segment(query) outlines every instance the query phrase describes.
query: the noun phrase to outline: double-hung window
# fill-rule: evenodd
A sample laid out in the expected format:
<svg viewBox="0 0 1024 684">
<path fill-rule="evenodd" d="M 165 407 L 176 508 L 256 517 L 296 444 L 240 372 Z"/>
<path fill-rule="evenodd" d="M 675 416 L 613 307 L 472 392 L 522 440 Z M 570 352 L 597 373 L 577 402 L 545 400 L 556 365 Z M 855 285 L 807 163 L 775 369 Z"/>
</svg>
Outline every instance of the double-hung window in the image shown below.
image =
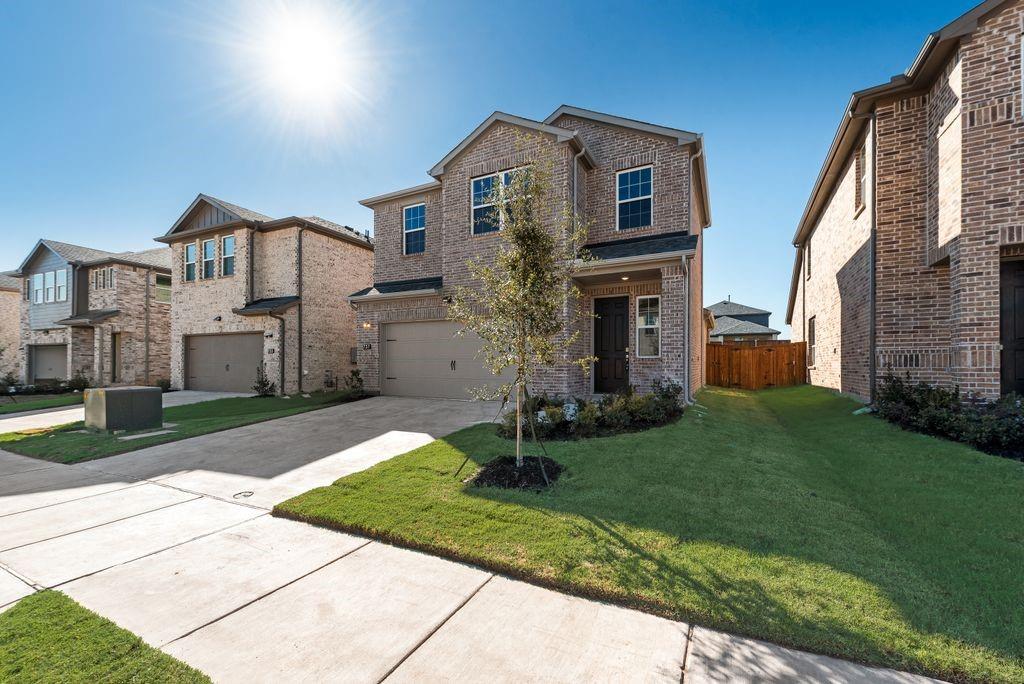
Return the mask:
<svg viewBox="0 0 1024 684">
<path fill-rule="evenodd" d="M 637 353 L 638 358 L 651 358 L 660 356 L 660 335 L 661 331 L 660 308 L 660 296 L 644 296 L 637 298 L 637 317 L 636 321 Z"/>
<path fill-rule="evenodd" d="M 216 266 L 215 259 L 216 245 L 214 240 L 206 240 L 202 242 L 202 279 L 211 279 L 215 277 L 216 273 Z"/>
<path fill-rule="evenodd" d="M 44 275 L 41 273 L 37 273 L 32 275 L 32 286 L 33 296 L 32 301 L 36 304 L 41 304 L 44 300 Z"/>
<path fill-rule="evenodd" d="M 499 178 L 502 188 L 508 187 L 512 182 L 514 173 L 527 171 L 526 166 L 519 169 L 513 169 L 471 180 L 472 202 L 472 231 L 473 235 L 484 234 L 497 231 L 501 228 L 500 213 L 498 208 L 493 201 Z"/>
<path fill-rule="evenodd" d="M 195 243 L 190 243 L 185 246 L 184 259 L 185 266 L 184 277 L 185 281 L 196 281 L 196 247 Z"/>
<path fill-rule="evenodd" d="M 67 301 L 67 269 L 62 269 L 57 271 L 56 272 L 56 301 L 61 302 Z"/>
<path fill-rule="evenodd" d="M 426 209 L 424 203 L 403 207 L 403 253 L 407 255 L 423 253 L 425 249 L 425 217 Z"/>
<path fill-rule="evenodd" d="M 641 168 L 618 172 L 616 177 L 617 183 L 617 229 L 624 230 L 652 226 L 652 179 L 653 167 L 647 166 Z"/>
<path fill-rule="evenodd" d="M 51 303 L 55 301 L 55 272 L 51 271 L 45 273 L 45 303 Z"/>
<path fill-rule="evenodd" d="M 222 238 L 221 253 L 221 276 L 230 276 L 234 274 L 235 256 L 235 236 L 226 236 Z"/>
</svg>

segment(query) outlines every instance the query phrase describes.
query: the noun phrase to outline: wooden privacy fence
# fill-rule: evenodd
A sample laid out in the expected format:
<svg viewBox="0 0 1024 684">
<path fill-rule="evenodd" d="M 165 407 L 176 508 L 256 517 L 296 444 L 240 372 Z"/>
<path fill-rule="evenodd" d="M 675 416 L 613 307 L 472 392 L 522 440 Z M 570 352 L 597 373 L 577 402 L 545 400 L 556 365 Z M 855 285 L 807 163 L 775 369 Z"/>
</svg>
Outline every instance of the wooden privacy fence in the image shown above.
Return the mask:
<svg viewBox="0 0 1024 684">
<path fill-rule="evenodd" d="M 748 344 L 718 343 L 708 343 L 706 349 L 706 383 L 713 386 L 733 387 L 751 390 L 806 384 L 806 342 L 790 342 L 758 346 L 752 346 Z"/>
</svg>

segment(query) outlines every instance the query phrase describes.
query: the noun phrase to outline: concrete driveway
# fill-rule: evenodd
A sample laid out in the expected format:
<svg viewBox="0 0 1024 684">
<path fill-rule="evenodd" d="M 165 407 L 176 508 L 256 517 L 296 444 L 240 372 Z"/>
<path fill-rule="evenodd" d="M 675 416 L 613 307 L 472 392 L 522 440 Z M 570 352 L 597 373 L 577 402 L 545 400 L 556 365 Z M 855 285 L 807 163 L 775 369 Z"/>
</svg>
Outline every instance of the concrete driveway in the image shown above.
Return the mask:
<svg viewBox="0 0 1024 684">
<path fill-rule="evenodd" d="M 0 416 L 0 434 L 29 429 L 39 429 L 57 426 L 84 420 L 84 407 L 79 405 L 68 408 L 46 409 Z M 164 408 L 197 403 L 223 398 L 251 396 L 247 394 L 221 392 L 210 392 L 186 390 L 166 393 L 162 395 Z"/>
<path fill-rule="evenodd" d="M 601 603 L 563 595 L 472 567 L 365 539 L 270 516 L 266 509 L 278 500 L 415 447 L 458 427 L 492 418 L 494 406 L 451 401 L 376 398 L 74 466 L 57 465 L 0 452 L 0 611 L 38 588 L 54 587 L 169 653 L 208 673 L 216 681 L 342 680 L 347 681 L 679 681 L 685 670 L 687 681 L 772 680 L 913 682 L 920 678 L 780 648 Z M 232 497 L 244 486 L 252 496 Z"/>
</svg>

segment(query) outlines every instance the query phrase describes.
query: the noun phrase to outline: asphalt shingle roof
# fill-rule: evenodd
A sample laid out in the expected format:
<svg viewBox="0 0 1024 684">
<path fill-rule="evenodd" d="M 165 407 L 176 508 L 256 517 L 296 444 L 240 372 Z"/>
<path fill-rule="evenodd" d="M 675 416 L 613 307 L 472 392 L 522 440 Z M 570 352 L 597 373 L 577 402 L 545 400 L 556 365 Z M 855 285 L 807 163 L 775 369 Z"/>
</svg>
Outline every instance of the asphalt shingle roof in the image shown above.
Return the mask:
<svg viewBox="0 0 1024 684">
<path fill-rule="evenodd" d="M 116 258 L 151 266 L 169 269 L 171 268 L 172 254 L 171 248 L 166 247 L 134 252 L 124 252 L 116 255 Z"/>
<path fill-rule="evenodd" d="M 284 296 L 286 297 L 268 298 L 254 301 L 241 308 L 234 309 L 234 313 L 241 315 L 267 315 L 287 308 L 297 303 L 301 299 L 297 296 Z"/>
<path fill-rule="evenodd" d="M 412 291 L 434 289 L 440 289 L 443 285 L 443 277 L 433 277 L 431 278 L 424 278 L 407 280 L 376 283 L 372 286 L 361 290 L 350 295 L 352 297 L 358 297 L 370 294 L 392 294 Z"/>
<path fill-rule="evenodd" d="M 773 334 L 778 334 L 780 331 L 752 322 L 735 319 L 728 316 L 721 316 L 716 318 L 715 322 L 715 326 L 710 333 L 711 336 L 730 335 Z"/>
<path fill-rule="evenodd" d="M 750 315 L 759 314 L 770 314 L 771 312 L 730 301 L 722 301 L 707 307 L 713 314 L 716 318 L 722 316 Z"/>
<path fill-rule="evenodd" d="M 583 247 L 596 259 L 602 260 L 646 255 L 695 249 L 697 244 L 697 236 L 680 231 L 672 233 L 624 239 L 587 245 Z"/>
<path fill-rule="evenodd" d="M 12 276 L 7 273 L 0 273 L 0 289 L 11 289 L 20 290 L 22 286 L 20 279 Z"/>
<path fill-rule="evenodd" d="M 271 217 L 235 204 L 224 201 L 218 198 L 207 195 L 202 195 L 223 206 L 224 208 L 240 217 L 241 219 L 253 221 L 269 221 L 273 218 Z"/>
<path fill-rule="evenodd" d="M 51 240 L 45 239 L 41 242 L 69 262 L 82 262 L 99 260 L 116 256 L 114 253 L 102 250 Z"/>
<path fill-rule="evenodd" d="M 103 309 L 99 310 L 91 310 L 55 322 L 60 325 L 68 325 L 72 326 L 79 325 L 83 325 L 87 326 L 114 316 L 118 314 L 120 310 L 112 309 Z"/>
<path fill-rule="evenodd" d="M 372 239 L 366 235 L 351 227 L 339 224 L 317 216 L 307 216 L 302 219 L 341 234 L 347 234 L 358 238 L 372 244 Z"/>
</svg>

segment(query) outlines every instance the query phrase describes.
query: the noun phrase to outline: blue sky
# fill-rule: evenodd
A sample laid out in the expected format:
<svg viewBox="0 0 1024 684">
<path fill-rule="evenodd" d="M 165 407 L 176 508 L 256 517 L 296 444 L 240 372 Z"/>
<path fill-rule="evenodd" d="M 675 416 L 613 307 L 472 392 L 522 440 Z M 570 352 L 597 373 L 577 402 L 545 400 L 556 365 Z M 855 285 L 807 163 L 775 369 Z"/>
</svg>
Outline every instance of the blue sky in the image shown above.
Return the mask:
<svg viewBox="0 0 1024 684">
<path fill-rule="evenodd" d="M 426 171 L 494 109 L 539 119 L 564 103 L 705 133 L 715 225 L 706 235 L 705 298 L 708 304 L 726 297 L 773 311 L 772 325 L 782 329 L 792 258 L 791 237 L 850 92 L 882 82 L 907 67 L 926 35 L 970 8 L 963 1 L 822 3 L 818 2 L 518 3 L 516 11 L 481 2 L 333 3 L 326 0 L 299 0 L 286 8 L 320 12 L 347 50 L 341 96 L 308 107 L 304 95 L 260 73 L 277 67 L 266 57 L 284 0 L 240 0 L 235 3 L 112 1 L 69 2 L 14 0 L 0 4 L 0 209 L 0 269 L 15 268 L 39 236 L 113 250 L 150 248 L 199 191 L 275 216 L 315 214 L 362 229 L 372 227 L 372 215 L 357 199 L 427 181 Z"/>
</svg>

